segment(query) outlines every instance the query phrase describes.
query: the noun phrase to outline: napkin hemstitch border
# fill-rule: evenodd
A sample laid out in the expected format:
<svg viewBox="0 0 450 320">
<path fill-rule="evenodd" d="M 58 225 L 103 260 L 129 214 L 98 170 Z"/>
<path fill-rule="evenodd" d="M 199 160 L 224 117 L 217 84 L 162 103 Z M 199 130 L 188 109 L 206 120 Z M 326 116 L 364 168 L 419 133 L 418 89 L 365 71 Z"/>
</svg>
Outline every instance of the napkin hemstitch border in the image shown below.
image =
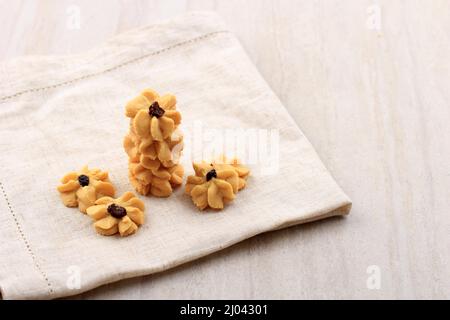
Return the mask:
<svg viewBox="0 0 450 320">
<path fill-rule="evenodd" d="M 218 30 L 216 31 L 212 31 L 196 37 L 183 41 L 173 44 L 164 48 L 153 51 L 120 63 L 113 66 L 97 72 L 87 74 L 73 79 L 42 87 L 38 87 L 22 90 L 12 94 L 7 95 L 0 97 L 0 104 L 4 103 L 10 100 L 18 97 L 28 93 L 39 92 L 51 89 L 57 88 L 77 82 L 83 80 L 88 79 L 120 69 L 120 68 L 144 59 L 149 57 L 158 55 L 176 48 L 202 40 L 206 39 L 219 34 L 232 33 L 228 30 Z"/>
<path fill-rule="evenodd" d="M 5 189 L 4 185 L 0 180 L 0 191 L 11 215 L 15 225 L 18 233 L 27 251 L 33 262 L 34 266 L 38 272 L 43 278 L 46 284 L 48 289 L 48 293 L 51 295 L 55 292 L 47 274 L 43 269 L 39 263 L 37 257 L 34 252 L 29 242 L 13 208 Z"/>
</svg>

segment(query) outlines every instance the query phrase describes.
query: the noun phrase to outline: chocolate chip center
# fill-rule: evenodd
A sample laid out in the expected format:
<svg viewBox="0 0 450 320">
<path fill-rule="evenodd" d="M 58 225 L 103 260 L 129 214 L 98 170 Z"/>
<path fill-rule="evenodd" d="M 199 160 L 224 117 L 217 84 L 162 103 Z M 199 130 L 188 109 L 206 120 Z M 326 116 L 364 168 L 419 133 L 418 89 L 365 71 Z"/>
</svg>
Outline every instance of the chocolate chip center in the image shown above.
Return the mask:
<svg viewBox="0 0 450 320">
<path fill-rule="evenodd" d="M 127 212 L 125 208 L 117 205 L 115 204 L 110 204 L 107 209 L 108 213 L 115 218 L 119 218 L 118 219 L 125 217 L 123 216 L 126 216 Z"/>
<path fill-rule="evenodd" d="M 79 177 L 78 175 L 78 180 L 79 184 L 83 187 L 89 185 L 89 177 L 85 175 L 80 175 Z"/>
<path fill-rule="evenodd" d="M 165 111 L 165 110 L 160 107 L 158 102 L 156 101 L 152 103 L 149 108 L 149 112 L 150 116 L 155 116 L 153 117 L 159 118 L 164 115 Z"/>
<path fill-rule="evenodd" d="M 213 169 L 209 171 L 206 175 L 206 180 L 208 181 L 212 179 L 213 178 L 217 178 L 217 174 L 215 169 Z"/>
</svg>

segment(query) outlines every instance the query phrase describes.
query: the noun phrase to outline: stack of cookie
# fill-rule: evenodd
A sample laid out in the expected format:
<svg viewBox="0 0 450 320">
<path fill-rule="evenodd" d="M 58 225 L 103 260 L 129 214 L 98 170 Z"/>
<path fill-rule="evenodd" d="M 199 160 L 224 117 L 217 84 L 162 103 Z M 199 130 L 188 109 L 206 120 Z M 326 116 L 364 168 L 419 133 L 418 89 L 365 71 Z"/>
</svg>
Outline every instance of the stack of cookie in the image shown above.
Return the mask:
<svg viewBox="0 0 450 320">
<path fill-rule="evenodd" d="M 176 109 L 176 97 L 170 94 L 160 96 L 154 90 L 146 89 L 140 95 L 128 102 L 126 109 L 126 116 L 130 118 L 130 125 L 129 132 L 124 139 L 124 148 L 129 157 L 129 175 L 130 181 L 137 192 L 143 195 L 151 194 L 158 197 L 167 197 L 171 195 L 173 188 L 181 184 L 184 171 L 182 166 L 178 163 L 183 149 L 183 137 L 178 128 L 181 121 L 181 115 Z"/>
</svg>

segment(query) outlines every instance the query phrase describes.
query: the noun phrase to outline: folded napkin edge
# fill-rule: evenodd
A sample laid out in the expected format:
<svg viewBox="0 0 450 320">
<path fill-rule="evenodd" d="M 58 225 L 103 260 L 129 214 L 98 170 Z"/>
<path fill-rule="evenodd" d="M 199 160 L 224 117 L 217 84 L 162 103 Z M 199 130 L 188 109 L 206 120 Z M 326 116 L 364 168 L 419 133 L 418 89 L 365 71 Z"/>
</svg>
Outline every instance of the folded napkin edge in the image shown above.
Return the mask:
<svg viewBox="0 0 450 320">
<path fill-rule="evenodd" d="M 219 15 L 213 12 L 203 11 L 192 11 L 176 17 L 138 28 L 136 28 L 113 35 L 107 40 L 87 51 L 79 54 L 57 55 L 47 55 L 25 56 L 16 58 L 0 63 L 0 83 L 6 83 L 8 88 L 17 87 L 17 89 L 7 93 L 0 92 L 0 104 L 2 104 L 29 93 L 35 93 L 49 90 L 76 83 L 83 80 L 112 72 L 128 65 L 169 51 L 213 37 L 217 35 L 231 33 L 226 27 Z M 48 61 L 70 61 L 91 60 L 87 57 L 92 57 L 103 58 L 106 50 L 110 46 L 114 46 L 124 40 L 132 39 L 135 34 L 147 33 L 159 27 L 169 27 L 175 30 L 181 30 L 183 25 L 192 18 L 190 28 L 182 31 L 187 33 L 194 33 L 188 39 L 171 43 L 140 54 L 134 57 L 115 63 L 95 72 L 84 74 L 77 74 L 84 65 L 76 65 L 72 68 L 66 68 L 54 71 L 55 66 L 50 64 L 49 68 L 53 74 L 58 74 L 60 78 L 70 77 L 70 80 L 63 80 L 47 84 L 43 86 L 24 85 L 25 82 L 35 82 L 35 80 L 42 82 L 42 75 L 35 70 L 35 77 L 29 81 L 25 78 L 17 79 L 12 79 L 13 70 L 19 68 L 25 67 L 29 64 L 33 65 L 46 63 Z M 112 54 L 110 60 L 116 60 Z M 0 86 L 0 91 L 7 90 Z M 198 28 L 203 28 L 206 30 L 195 30 Z M 68 75 L 75 74 L 71 77 Z"/>
</svg>

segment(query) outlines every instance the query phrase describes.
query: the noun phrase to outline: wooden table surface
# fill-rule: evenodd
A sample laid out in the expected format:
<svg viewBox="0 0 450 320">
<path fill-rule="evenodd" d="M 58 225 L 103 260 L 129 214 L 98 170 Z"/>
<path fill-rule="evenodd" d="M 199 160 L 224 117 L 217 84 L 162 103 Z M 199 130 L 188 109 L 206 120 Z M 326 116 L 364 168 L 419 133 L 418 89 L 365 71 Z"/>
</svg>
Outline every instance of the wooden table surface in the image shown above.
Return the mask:
<svg viewBox="0 0 450 320">
<path fill-rule="evenodd" d="M 446 0 L 393 0 L 247 1 L 108 1 L 76 0 L 66 1 L 0 0 L 0 60 L 27 55 L 69 54 L 82 52 L 122 31 L 149 24 L 192 10 L 212 10 L 220 14 L 239 38 L 254 63 L 315 147 L 323 161 L 354 203 L 351 215 L 345 219 L 331 219 L 261 235 L 213 255 L 160 274 L 131 279 L 104 286 L 76 297 L 81 298 L 169 299 L 199 298 L 237 299 L 244 298 L 450 298 L 450 2 Z"/>
</svg>

